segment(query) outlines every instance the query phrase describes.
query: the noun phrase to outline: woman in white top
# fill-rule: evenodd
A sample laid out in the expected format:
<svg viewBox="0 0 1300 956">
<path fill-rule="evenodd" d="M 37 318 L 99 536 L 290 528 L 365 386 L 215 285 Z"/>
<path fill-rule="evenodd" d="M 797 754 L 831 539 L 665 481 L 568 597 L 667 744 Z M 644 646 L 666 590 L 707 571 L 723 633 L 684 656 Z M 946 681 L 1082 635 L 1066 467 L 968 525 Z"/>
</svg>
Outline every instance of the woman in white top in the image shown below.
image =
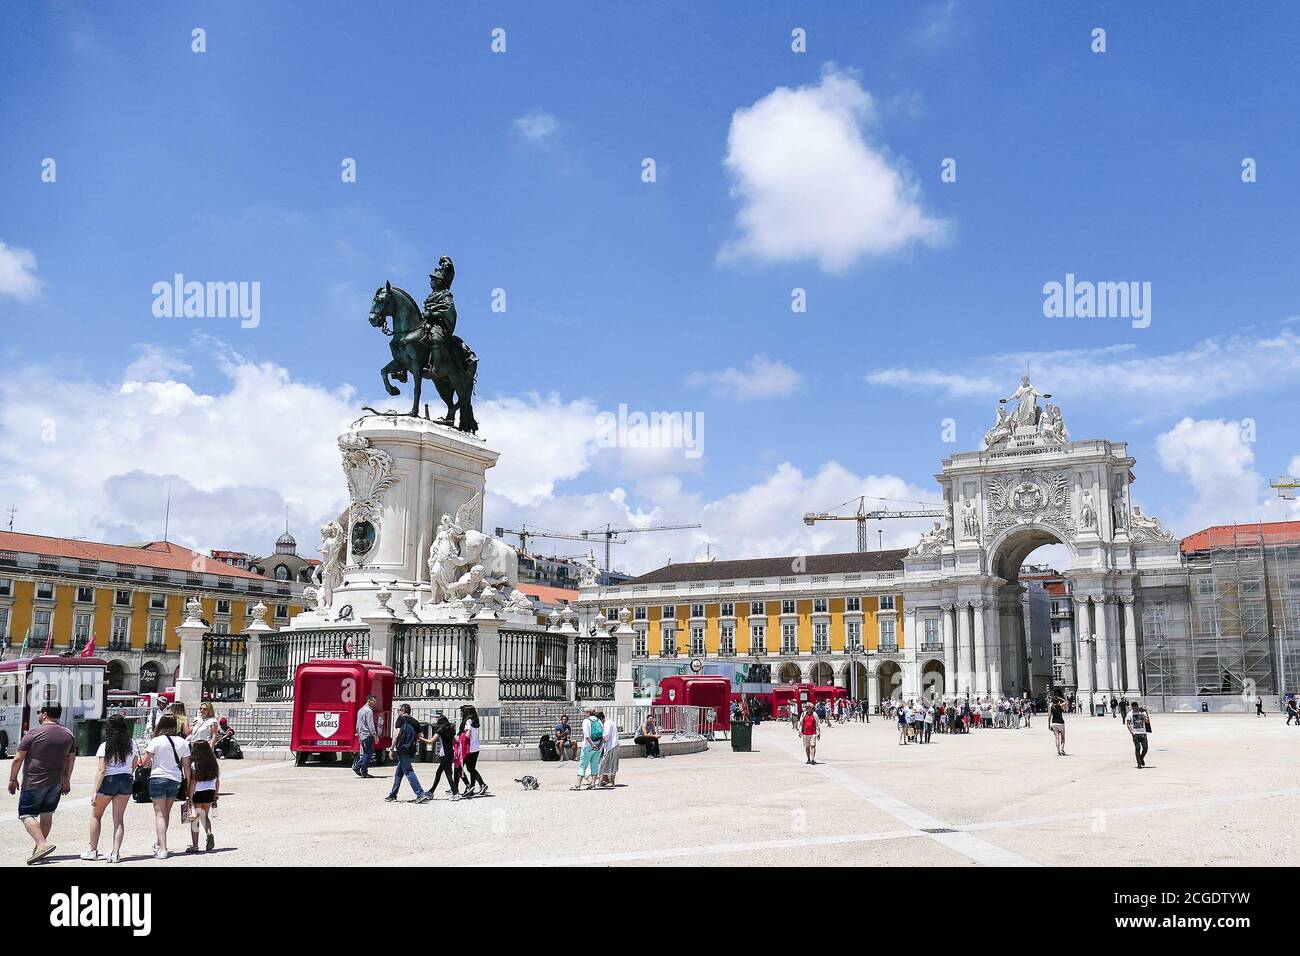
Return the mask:
<svg viewBox="0 0 1300 956">
<path fill-rule="evenodd" d="M 186 738 L 191 747 L 199 740 L 205 740 L 214 747 L 219 732 L 218 721 L 214 706 L 211 702 L 204 702 L 200 707 L 200 718 Z"/>
<path fill-rule="evenodd" d="M 617 725 L 611 714 L 607 720 L 603 712 L 597 711 L 596 716 L 602 723 L 603 729 L 602 752 L 600 763 L 600 787 L 614 787 L 619 765 L 619 738 Z"/>
<path fill-rule="evenodd" d="M 113 848 L 106 860 L 111 863 L 119 862 L 124 830 L 125 811 L 131 796 L 135 769 L 139 761 L 137 747 L 124 718 L 120 715 L 112 715 L 106 722 L 105 739 L 96 752 L 97 770 L 93 788 L 92 807 L 88 849 L 81 855 L 81 859 L 89 861 L 102 859 L 98 849 L 103 814 L 110 803 L 113 808 Z"/>
<path fill-rule="evenodd" d="M 479 734 L 480 730 L 480 720 L 476 708 L 471 705 L 463 705 L 461 709 L 462 717 L 460 732 L 468 740 L 464 764 L 464 772 L 467 780 L 465 794 L 483 795 L 487 793 L 488 787 L 477 768 L 480 746 Z M 477 783 L 478 791 L 473 790 Z"/>
<path fill-rule="evenodd" d="M 153 852 L 157 859 L 167 859 L 168 854 L 166 840 L 171 809 L 175 801 L 188 793 L 187 781 L 190 774 L 190 748 L 188 742 L 179 735 L 175 718 L 169 715 L 159 721 L 156 737 L 148 743 L 141 761 L 143 765 L 150 768 L 149 794 L 154 806 L 156 839 Z"/>
</svg>

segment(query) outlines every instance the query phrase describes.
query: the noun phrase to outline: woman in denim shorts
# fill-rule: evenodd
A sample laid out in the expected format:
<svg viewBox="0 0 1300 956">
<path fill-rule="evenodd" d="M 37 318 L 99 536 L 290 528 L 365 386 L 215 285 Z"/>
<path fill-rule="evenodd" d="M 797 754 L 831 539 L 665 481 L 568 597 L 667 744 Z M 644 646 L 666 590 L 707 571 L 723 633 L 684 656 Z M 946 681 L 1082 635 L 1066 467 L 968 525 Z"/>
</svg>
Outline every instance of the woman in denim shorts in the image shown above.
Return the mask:
<svg viewBox="0 0 1300 956">
<path fill-rule="evenodd" d="M 113 810 L 113 848 L 107 859 L 109 863 L 120 862 L 120 851 L 124 833 L 124 815 L 131 796 L 135 769 L 139 761 L 138 751 L 125 719 L 120 715 L 112 715 L 106 722 L 105 739 L 97 751 L 97 771 L 95 780 L 88 848 L 81 856 L 82 860 L 92 861 L 103 858 L 98 851 L 102 819 L 105 810 L 111 803 Z"/>
<path fill-rule="evenodd" d="M 156 840 L 154 847 L 155 858 L 165 860 L 168 856 L 166 839 L 171 810 L 175 801 L 188 793 L 187 780 L 190 770 L 190 750 L 188 742 L 180 735 L 176 718 L 168 714 L 159 721 L 155 731 L 158 735 L 148 743 L 141 763 L 150 768 L 149 795 L 154 807 Z"/>
</svg>

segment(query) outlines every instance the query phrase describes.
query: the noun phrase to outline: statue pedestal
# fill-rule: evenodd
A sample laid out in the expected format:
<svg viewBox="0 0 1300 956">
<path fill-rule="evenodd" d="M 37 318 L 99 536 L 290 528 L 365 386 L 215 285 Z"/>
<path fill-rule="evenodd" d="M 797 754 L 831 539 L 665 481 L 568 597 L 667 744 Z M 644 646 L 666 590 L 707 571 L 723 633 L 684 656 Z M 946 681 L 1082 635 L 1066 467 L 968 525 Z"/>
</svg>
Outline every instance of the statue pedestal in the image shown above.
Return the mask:
<svg viewBox="0 0 1300 956">
<path fill-rule="evenodd" d="M 458 508 L 485 490 L 485 472 L 495 464 L 499 454 L 475 436 L 422 419 L 403 416 L 369 416 L 358 421 L 338 438 L 350 495 L 343 583 L 334 593 L 329 615 L 332 621 L 350 604 L 355 622 L 381 612 L 376 594 L 385 584 L 392 593 L 391 604 L 400 608 L 407 597 L 416 597 L 421 604 L 429 598 L 427 556 L 441 515 L 455 515 Z M 482 507 L 467 527 L 482 531 Z"/>
</svg>

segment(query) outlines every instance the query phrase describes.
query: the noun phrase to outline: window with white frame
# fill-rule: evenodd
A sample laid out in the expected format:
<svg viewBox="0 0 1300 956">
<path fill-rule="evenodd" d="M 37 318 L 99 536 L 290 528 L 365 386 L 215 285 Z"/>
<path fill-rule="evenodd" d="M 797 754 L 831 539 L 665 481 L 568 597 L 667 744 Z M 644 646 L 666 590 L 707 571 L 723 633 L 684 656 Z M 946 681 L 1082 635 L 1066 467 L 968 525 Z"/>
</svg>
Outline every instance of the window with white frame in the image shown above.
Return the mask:
<svg viewBox="0 0 1300 956">
<path fill-rule="evenodd" d="M 1200 611 L 1201 628 L 1204 635 L 1211 636 L 1218 636 L 1218 606 L 1210 604 L 1201 606 Z"/>
<path fill-rule="evenodd" d="M 643 606 L 635 606 L 633 610 L 633 620 L 643 621 L 647 619 L 647 607 L 642 605 Z"/>
<path fill-rule="evenodd" d="M 766 628 L 765 624 L 759 623 L 751 624 L 750 631 L 750 653 L 759 655 L 766 654 L 766 644 L 765 640 Z"/>
<path fill-rule="evenodd" d="M 783 599 L 781 602 L 781 614 L 785 615 L 796 614 L 796 604 L 795 600 L 789 599 Z"/>
<path fill-rule="evenodd" d="M 661 635 L 661 656 L 668 657 L 677 657 L 676 634 L 675 628 L 670 627 L 662 628 Z"/>
<path fill-rule="evenodd" d="M 149 619 L 148 625 L 147 642 L 151 647 L 160 647 L 165 645 L 165 619 L 156 617 Z"/>
<path fill-rule="evenodd" d="M 231 602 L 227 599 L 218 599 L 216 602 L 216 614 L 230 614 L 231 610 Z"/>
<path fill-rule="evenodd" d="M 230 632 L 230 626 L 229 622 L 217 622 L 213 628 L 213 633 L 217 635 L 228 635 Z"/>
<path fill-rule="evenodd" d="M 275 607 L 275 617 L 278 619 L 287 619 L 289 616 L 289 609 L 288 605 L 282 604 L 277 604 Z"/>
<path fill-rule="evenodd" d="M 1197 584 L 1198 590 L 1198 594 L 1204 596 L 1213 596 L 1215 592 L 1215 584 L 1212 576 L 1207 575 L 1199 578 Z"/>
<path fill-rule="evenodd" d="M 934 618 L 928 618 L 924 620 L 924 643 L 931 648 L 935 648 L 941 643 L 939 633 L 939 620 Z"/>
<path fill-rule="evenodd" d="M 676 615 L 676 605 L 668 605 L 663 607 L 662 614 L 663 619 L 675 619 Z"/>
<path fill-rule="evenodd" d="M 640 657 L 644 657 L 648 656 L 647 638 L 647 632 L 643 629 L 636 629 L 634 637 L 634 655 Z"/>
<path fill-rule="evenodd" d="M 752 601 L 750 604 L 750 615 L 765 615 L 766 611 L 765 602 L 761 601 Z"/>
<path fill-rule="evenodd" d="M 167 606 L 167 594 L 154 592 L 150 594 L 150 608 L 154 610 L 165 610 Z"/>
<path fill-rule="evenodd" d="M 735 607 L 734 602 L 722 602 L 720 606 L 720 615 L 723 617 L 735 617 Z"/>
<path fill-rule="evenodd" d="M 42 600 L 52 600 L 54 597 L 54 583 L 45 581 L 40 581 L 36 583 L 35 594 L 36 598 Z"/>
<path fill-rule="evenodd" d="M 1063 680 L 1063 664 L 1059 663 L 1053 663 L 1052 670 L 1053 678 L 1055 682 L 1059 682 Z"/>
<path fill-rule="evenodd" d="M 114 601 L 115 606 L 131 606 L 131 599 L 132 591 L 124 589 L 115 590 Z"/>
<path fill-rule="evenodd" d="M 784 655 L 794 655 L 798 653 L 797 638 L 797 625 L 794 623 L 784 623 L 781 628 L 781 653 Z"/>
<path fill-rule="evenodd" d="M 44 642 L 49 638 L 52 624 L 52 611 L 46 610 L 37 610 L 33 612 L 32 635 L 33 640 Z"/>
<path fill-rule="evenodd" d="M 856 596 L 846 598 L 846 611 L 853 612 L 861 612 L 861 598 Z"/>
<path fill-rule="evenodd" d="M 829 653 L 830 649 L 829 644 L 829 622 L 821 621 L 813 623 L 813 652 L 817 654 L 824 654 Z"/>
<path fill-rule="evenodd" d="M 861 630 L 862 626 L 861 621 L 855 620 L 846 621 L 846 648 L 861 647 Z"/>
<path fill-rule="evenodd" d="M 111 636 L 110 637 L 111 643 L 118 645 L 125 645 L 129 643 L 130 615 L 115 614 L 112 618 Z"/>
<path fill-rule="evenodd" d="M 879 599 L 879 611 L 896 611 L 896 599 L 895 595 L 882 595 Z"/>
<path fill-rule="evenodd" d="M 691 638 L 691 655 L 697 657 L 705 655 L 705 629 L 701 626 L 692 627 L 690 632 Z"/>
<path fill-rule="evenodd" d="M 0 577 L 0 597 L 12 597 L 13 590 L 12 587 L 13 583 L 11 578 Z"/>
<path fill-rule="evenodd" d="M 878 620 L 879 628 L 879 644 L 882 648 L 897 648 L 896 629 L 896 621 L 892 618 L 882 618 Z"/>
<path fill-rule="evenodd" d="M 77 603 L 85 603 L 94 604 L 94 588 L 87 586 L 78 586 L 76 596 Z"/>
<path fill-rule="evenodd" d="M 735 649 L 735 624 L 722 624 L 720 630 L 720 655 L 725 656 L 734 656 L 736 652 Z"/>
<path fill-rule="evenodd" d="M 813 598 L 813 613 L 827 613 L 828 609 L 828 598 Z"/>
<path fill-rule="evenodd" d="M 691 604 L 691 618 L 703 618 L 705 615 L 704 604 Z"/>
<path fill-rule="evenodd" d="M 74 614 L 74 622 L 73 633 L 74 639 L 79 645 L 89 640 L 91 628 L 92 615 L 88 612 L 78 612 Z"/>
</svg>

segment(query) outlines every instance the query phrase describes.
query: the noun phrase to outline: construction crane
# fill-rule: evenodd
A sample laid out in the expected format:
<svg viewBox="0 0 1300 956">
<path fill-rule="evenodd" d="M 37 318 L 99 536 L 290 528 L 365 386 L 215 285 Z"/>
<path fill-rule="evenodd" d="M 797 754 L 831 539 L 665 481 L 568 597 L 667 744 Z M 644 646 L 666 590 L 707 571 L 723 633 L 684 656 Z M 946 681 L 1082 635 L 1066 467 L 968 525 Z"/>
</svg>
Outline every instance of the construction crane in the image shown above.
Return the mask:
<svg viewBox="0 0 1300 956">
<path fill-rule="evenodd" d="M 856 513 L 848 515 L 837 514 L 833 512 L 852 503 L 852 499 L 836 506 L 830 511 L 804 513 L 803 520 L 805 524 L 811 526 L 820 521 L 851 520 L 857 522 L 857 552 L 868 552 L 867 521 L 891 518 L 908 518 L 943 517 L 946 512 L 942 510 L 933 508 L 902 510 L 881 509 L 868 511 L 865 507 L 866 496 L 857 498 L 858 508 Z M 931 504 L 933 503 L 877 498 L 872 501 L 891 501 L 904 504 Z"/>
<path fill-rule="evenodd" d="M 588 532 L 577 534 L 549 531 L 542 529 L 528 529 L 525 524 L 521 529 L 509 529 L 501 527 L 495 528 L 495 533 L 498 538 L 507 534 L 516 535 L 520 541 L 520 550 L 527 553 L 527 541 L 531 537 L 560 540 L 589 541 Z M 625 543 L 620 539 L 615 539 L 612 543 Z"/>
<path fill-rule="evenodd" d="M 1296 500 L 1296 489 L 1300 487 L 1300 480 L 1292 476 L 1285 476 L 1270 481 L 1270 486 L 1278 490 L 1279 497 L 1288 500 Z"/>
<path fill-rule="evenodd" d="M 581 531 L 583 537 L 602 535 L 605 541 L 603 577 L 602 584 L 608 584 L 608 575 L 611 569 L 610 552 L 610 544 L 615 543 L 624 543 L 624 539 L 616 536 L 625 534 L 693 529 L 703 527 L 699 524 L 690 524 L 643 527 L 617 527 L 608 523 L 602 528 Z"/>
</svg>

